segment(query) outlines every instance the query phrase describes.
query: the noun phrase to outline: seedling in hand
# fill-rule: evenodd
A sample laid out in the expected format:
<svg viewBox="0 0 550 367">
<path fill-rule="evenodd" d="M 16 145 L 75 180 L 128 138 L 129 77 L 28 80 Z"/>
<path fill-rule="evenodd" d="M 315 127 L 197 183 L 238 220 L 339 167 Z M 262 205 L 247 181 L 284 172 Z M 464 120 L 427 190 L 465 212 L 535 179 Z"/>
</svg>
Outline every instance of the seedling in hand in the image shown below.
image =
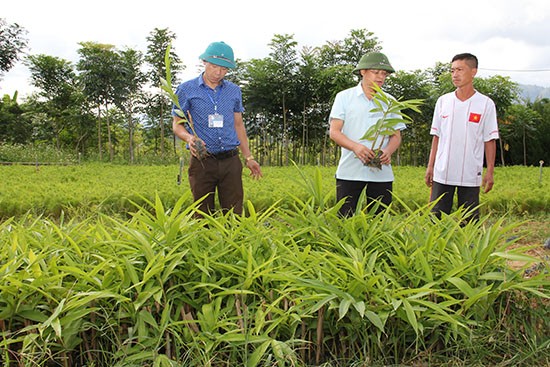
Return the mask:
<svg viewBox="0 0 550 367">
<path fill-rule="evenodd" d="M 182 119 L 179 124 L 187 124 L 189 127 L 194 137 L 192 144 L 199 160 L 204 159 L 208 154 L 204 142 L 200 139 L 196 133 L 191 114 L 187 110 L 187 116 L 181 107 L 177 95 L 174 93 L 171 82 L 172 79 L 171 74 L 171 68 L 170 53 L 171 45 L 169 44 L 166 50 L 165 55 L 166 79 L 160 77 L 160 86 L 167 96 L 176 107 L 175 112 Z"/>
<path fill-rule="evenodd" d="M 409 109 L 420 113 L 419 107 L 424 101 L 420 99 L 415 99 L 400 101 L 393 98 L 388 95 L 375 83 L 373 83 L 374 94 L 372 101 L 377 105 L 369 112 L 376 113 L 382 112 L 382 117 L 366 131 L 361 140 L 373 141 L 370 148 L 375 152 L 375 157 L 366 163 L 366 165 L 375 169 L 382 169 L 380 158 L 383 153 L 381 149 L 386 139 L 395 134 L 397 125 L 401 123 L 406 124 L 412 122 L 412 118 L 401 111 Z M 379 141 L 378 145 L 376 146 L 377 141 Z"/>
</svg>

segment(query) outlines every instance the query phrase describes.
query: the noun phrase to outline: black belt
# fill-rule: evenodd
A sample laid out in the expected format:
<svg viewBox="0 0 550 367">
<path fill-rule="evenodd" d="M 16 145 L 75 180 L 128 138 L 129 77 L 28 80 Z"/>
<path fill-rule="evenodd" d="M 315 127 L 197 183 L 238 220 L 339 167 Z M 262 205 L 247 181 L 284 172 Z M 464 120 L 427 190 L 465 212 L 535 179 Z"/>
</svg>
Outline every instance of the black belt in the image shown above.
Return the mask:
<svg viewBox="0 0 550 367">
<path fill-rule="evenodd" d="M 213 153 L 209 153 L 209 156 L 215 159 L 219 160 L 223 160 L 229 158 L 230 158 L 239 154 L 239 152 L 238 148 L 234 148 L 236 149 L 225 151 L 223 151 L 215 154 Z"/>
</svg>

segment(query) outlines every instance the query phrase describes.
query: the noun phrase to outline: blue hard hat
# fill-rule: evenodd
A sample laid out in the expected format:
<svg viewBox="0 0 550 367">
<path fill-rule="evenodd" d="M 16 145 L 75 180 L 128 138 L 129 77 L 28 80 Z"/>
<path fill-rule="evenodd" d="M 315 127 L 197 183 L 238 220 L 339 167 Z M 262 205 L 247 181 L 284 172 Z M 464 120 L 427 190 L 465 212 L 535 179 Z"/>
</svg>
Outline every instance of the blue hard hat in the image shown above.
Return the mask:
<svg viewBox="0 0 550 367">
<path fill-rule="evenodd" d="M 213 64 L 224 67 L 229 68 L 235 68 L 234 54 L 232 48 L 224 42 L 212 42 L 207 48 L 203 54 L 201 54 L 200 59 Z"/>
</svg>

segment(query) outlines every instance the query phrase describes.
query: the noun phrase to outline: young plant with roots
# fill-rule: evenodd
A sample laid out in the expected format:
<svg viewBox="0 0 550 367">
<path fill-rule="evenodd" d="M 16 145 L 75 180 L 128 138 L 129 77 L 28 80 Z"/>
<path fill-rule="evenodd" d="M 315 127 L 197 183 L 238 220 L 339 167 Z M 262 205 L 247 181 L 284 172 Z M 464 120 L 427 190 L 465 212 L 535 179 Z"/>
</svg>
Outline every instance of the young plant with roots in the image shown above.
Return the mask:
<svg viewBox="0 0 550 367">
<path fill-rule="evenodd" d="M 396 128 L 400 123 L 407 124 L 412 122 L 412 118 L 402 111 L 409 109 L 420 113 L 419 107 L 424 101 L 420 99 L 414 99 L 402 101 L 394 99 L 384 92 L 377 84 L 373 83 L 374 94 L 372 101 L 377 105 L 369 112 L 376 113 L 382 113 L 382 115 L 375 124 L 370 127 L 361 138 L 360 140 L 372 141 L 371 148 L 375 153 L 375 157 L 365 164 L 365 165 L 375 169 L 382 169 L 380 158 L 382 154 L 381 150 L 386 138 L 388 139 L 396 133 Z"/>
<path fill-rule="evenodd" d="M 194 137 L 193 145 L 197 153 L 197 158 L 200 160 L 204 159 L 208 154 L 204 142 L 200 139 L 196 133 L 194 126 L 192 116 L 188 110 L 186 114 L 181 107 L 179 101 L 178 96 L 174 93 L 171 82 L 172 81 L 171 70 L 171 64 L 170 55 L 171 45 L 169 44 L 165 53 L 165 57 L 166 79 L 160 77 L 160 86 L 167 96 L 176 107 L 175 112 L 182 119 L 179 124 L 187 124 L 191 130 Z"/>
</svg>

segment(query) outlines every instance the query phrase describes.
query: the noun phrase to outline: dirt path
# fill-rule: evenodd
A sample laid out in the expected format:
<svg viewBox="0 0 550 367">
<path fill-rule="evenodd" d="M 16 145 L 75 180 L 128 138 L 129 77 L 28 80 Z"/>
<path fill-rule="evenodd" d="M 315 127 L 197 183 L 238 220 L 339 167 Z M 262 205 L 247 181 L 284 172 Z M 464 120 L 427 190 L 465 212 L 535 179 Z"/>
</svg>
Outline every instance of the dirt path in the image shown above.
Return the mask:
<svg viewBox="0 0 550 367">
<path fill-rule="evenodd" d="M 538 218 L 534 219 L 530 219 L 513 231 L 518 236 L 518 240 L 508 248 L 512 249 L 524 246 L 534 247 L 525 252 L 531 256 L 536 257 L 541 259 L 541 262 L 545 262 L 546 266 L 550 266 L 550 219 L 542 218 Z M 521 261 L 509 261 L 510 266 L 515 269 L 525 266 L 525 262 Z M 539 266 L 535 265 L 528 270 L 536 271 Z"/>
</svg>

